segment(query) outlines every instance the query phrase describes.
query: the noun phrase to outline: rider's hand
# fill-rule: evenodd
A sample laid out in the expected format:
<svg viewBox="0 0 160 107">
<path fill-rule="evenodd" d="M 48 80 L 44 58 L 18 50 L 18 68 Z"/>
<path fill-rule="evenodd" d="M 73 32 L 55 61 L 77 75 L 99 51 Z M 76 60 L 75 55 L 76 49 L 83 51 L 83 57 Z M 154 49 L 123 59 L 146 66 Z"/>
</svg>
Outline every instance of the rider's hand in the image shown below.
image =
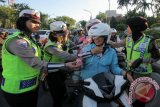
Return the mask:
<svg viewBox="0 0 160 107">
<path fill-rule="evenodd" d="M 103 47 L 100 47 L 96 46 L 95 48 L 91 49 L 91 53 L 94 54 L 99 54 L 103 52 Z"/>
<path fill-rule="evenodd" d="M 134 80 L 130 73 L 127 73 L 127 78 L 130 82 L 131 84 Z"/>
<path fill-rule="evenodd" d="M 79 63 L 78 65 L 76 61 L 73 62 L 69 62 L 65 63 L 65 66 L 70 68 L 71 69 L 76 70 L 80 69 L 81 65 Z"/>
</svg>

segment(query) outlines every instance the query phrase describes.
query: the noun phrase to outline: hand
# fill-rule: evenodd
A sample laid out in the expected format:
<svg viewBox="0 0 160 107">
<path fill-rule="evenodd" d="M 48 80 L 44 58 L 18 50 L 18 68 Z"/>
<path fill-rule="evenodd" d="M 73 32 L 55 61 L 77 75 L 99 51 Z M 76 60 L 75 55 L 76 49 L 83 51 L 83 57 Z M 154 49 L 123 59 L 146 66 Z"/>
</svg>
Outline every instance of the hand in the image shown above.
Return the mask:
<svg viewBox="0 0 160 107">
<path fill-rule="evenodd" d="M 91 49 L 91 53 L 94 54 L 98 54 L 103 52 L 103 47 L 100 47 L 96 46 L 95 48 Z"/>
<path fill-rule="evenodd" d="M 143 59 L 141 58 L 140 58 L 136 59 L 136 60 L 132 62 L 131 67 L 132 69 L 133 67 L 133 69 L 138 67 L 143 61 Z"/>
<path fill-rule="evenodd" d="M 130 73 L 125 71 L 123 71 L 122 75 L 128 80 L 129 80 L 131 84 L 134 80 Z"/>
<path fill-rule="evenodd" d="M 73 62 L 69 62 L 65 63 L 65 66 L 70 68 L 74 70 L 79 70 L 81 66 L 82 65 L 77 64 L 77 62 L 75 61 Z"/>
<path fill-rule="evenodd" d="M 131 84 L 134 80 L 130 73 L 127 73 L 127 78 L 130 82 Z"/>
<path fill-rule="evenodd" d="M 47 75 L 48 75 L 48 72 L 46 71 L 42 71 L 40 75 L 40 80 L 43 81 L 45 80 Z"/>
</svg>

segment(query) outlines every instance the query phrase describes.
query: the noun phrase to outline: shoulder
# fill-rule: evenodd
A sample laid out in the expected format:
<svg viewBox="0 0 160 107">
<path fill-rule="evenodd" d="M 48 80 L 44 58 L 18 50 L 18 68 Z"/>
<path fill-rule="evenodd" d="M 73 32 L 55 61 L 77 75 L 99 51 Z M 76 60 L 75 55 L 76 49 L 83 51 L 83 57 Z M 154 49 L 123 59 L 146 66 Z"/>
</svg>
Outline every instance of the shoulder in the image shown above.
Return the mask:
<svg viewBox="0 0 160 107">
<path fill-rule="evenodd" d="M 21 38 L 15 37 L 7 41 L 6 42 L 7 45 L 15 46 L 19 46 L 25 48 L 27 48 L 29 45 L 27 41 Z"/>
<path fill-rule="evenodd" d="M 95 48 L 95 44 L 92 43 L 87 45 L 83 48 L 83 50 L 87 50 L 88 51 L 92 49 L 94 46 Z"/>
</svg>

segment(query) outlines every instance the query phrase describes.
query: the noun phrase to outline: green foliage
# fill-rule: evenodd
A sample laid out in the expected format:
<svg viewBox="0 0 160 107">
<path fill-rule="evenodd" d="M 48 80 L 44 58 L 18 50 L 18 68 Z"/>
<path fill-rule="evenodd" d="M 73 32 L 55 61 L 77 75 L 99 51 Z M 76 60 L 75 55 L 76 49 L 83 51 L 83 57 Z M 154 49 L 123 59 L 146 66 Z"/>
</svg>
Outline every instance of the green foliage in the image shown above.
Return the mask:
<svg viewBox="0 0 160 107">
<path fill-rule="evenodd" d="M 86 23 L 88 22 L 84 20 L 80 20 L 82 21 L 77 22 L 81 24 L 82 28 L 85 28 Z"/>
<path fill-rule="evenodd" d="M 48 30 L 49 29 L 49 25 L 48 14 L 47 14 L 40 12 L 41 16 L 41 29 Z"/>
<path fill-rule="evenodd" d="M 126 13 L 128 14 L 125 14 L 125 19 L 132 18 L 130 17 L 140 16 L 147 17 L 146 13 L 142 12 L 137 12 L 137 10 L 135 9 L 133 10 L 131 12 L 131 10 Z"/>
<path fill-rule="evenodd" d="M 107 22 L 107 18 L 106 13 L 101 12 L 100 11 L 98 15 L 96 15 L 96 18 L 100 20 L 105 23 Z"/>
<path fill-rule="evenodd" d="M 0 0 L 0 2 L 5 3 L 7 1 L 4 0 Z"/>
<path fill-rule="evenodd" d="M 0 6 L 0 26 L 5 28 L 13 26 L 14 22 L 15 24 L 15 19 L 14 15 L 16 11 L 8 7 L 2 6 Z"/>
<path fill-rule="evenodd" d="M 158 23 L 157 22 L 156 18 L 152 17 L 147 17 L 147 21 L 150 28 L 154 23 Z"/>
<path fill-rule="evenodd" d="M 114 17 L 113 16 L 110 20 L 110 24 L 111 28 L 116 28 L 117 24 L 116 18 Z"/>
<path fill-rule="evenodd" d="M 118 24 L 115 28 L 119 31 L 124 31 L 126 29 L 126 25 L 122 23 Z"/>
<path fill-rule="evenodd" d="M 154 23 L 156 24 L 152 24 L 151 27 L 152 28 L 156 27 L 160 27 L 160 23 Z"/>
<path fill-rule="evenodd" d="M 155 38 L 160 38 L 160 30 L 150 29 L 146 30 L 144 33 L 147 35 L 153 36 Z"/>
<path fill-rule="evenodd" d="M 61 16 L 54 18 L 56 21 L 64 21 L 64 22 L 69 24 L 71 26 L 75 25 L 76 20 L 74 20 L 74 19 L 67 16 Z"/>
</svg>

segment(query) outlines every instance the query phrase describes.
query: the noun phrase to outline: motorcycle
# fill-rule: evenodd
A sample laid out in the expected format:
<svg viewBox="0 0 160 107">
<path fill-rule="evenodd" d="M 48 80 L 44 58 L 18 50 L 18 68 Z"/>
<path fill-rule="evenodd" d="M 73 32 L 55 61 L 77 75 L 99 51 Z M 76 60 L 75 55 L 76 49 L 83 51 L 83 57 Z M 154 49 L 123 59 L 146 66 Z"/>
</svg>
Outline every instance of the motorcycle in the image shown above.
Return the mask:
<svg viewBox="0 0 160 107">
<path fill-rule="evenodd" d="M 122 76 L 115 75 L 110 72 L 101 73 L 96 75 L 91 78 L 84 80 L 80 77 L 80 71 L 74 71 L 73 73 L 68 80 L 67 82 L 66 80 L 67 93 L 69 97 L 68 101 L 69 103 L 68 107 L 76 107 L 74 106 L 83 107 L 109 107 L 113 106 L 118 105 L 121 107 L 131 107 L 133 106 L 129 105 L 127 98 L 128 98 L 127 92 L 124 91 L 128 85 L 128 81 L 124 80 Z M 81 59 L 84 59 L 91 56 L 90 55 L 85 53 L 81 55 Z M 67 107 L 67 104 L 65 104 L 65 107 Z M 106 48 L 105 46 L 104 49 Z M 80 102 L 77 101 L 79 100 Z M 76 105 L 75 103 L 76 101 Z"/>
</svg>

